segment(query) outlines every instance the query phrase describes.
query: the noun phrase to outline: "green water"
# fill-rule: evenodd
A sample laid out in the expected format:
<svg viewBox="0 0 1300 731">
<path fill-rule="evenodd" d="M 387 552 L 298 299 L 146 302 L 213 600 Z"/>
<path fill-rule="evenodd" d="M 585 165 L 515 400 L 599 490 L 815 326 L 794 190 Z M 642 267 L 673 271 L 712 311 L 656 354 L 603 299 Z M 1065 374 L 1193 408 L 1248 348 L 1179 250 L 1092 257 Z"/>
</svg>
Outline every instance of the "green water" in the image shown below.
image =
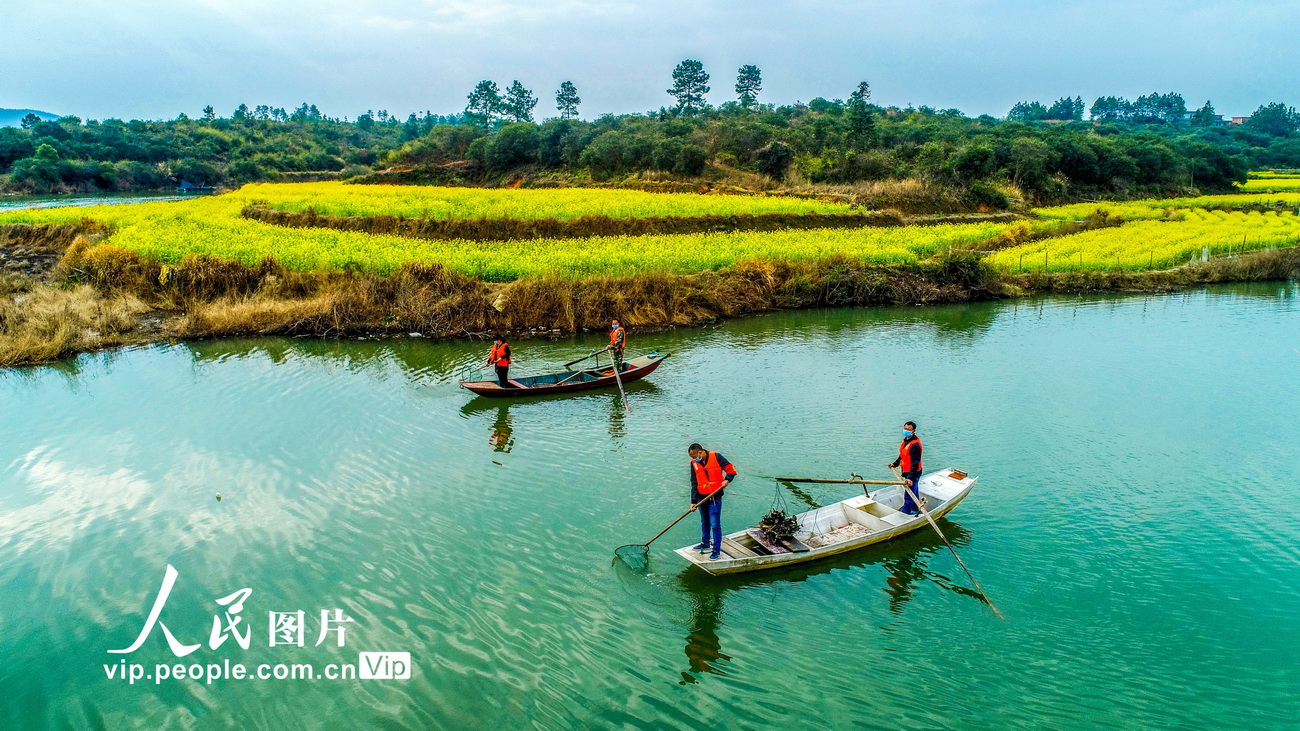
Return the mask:
<svg viewBox="0 0 1300 731">
<path fill-rule="evenodd" d="M 635 346 L 674 354 L 652 380 L 629 387 L 630 416 L 611 392 L 512 404 L 471 398 L 452 383 L 459 367 L 483 357 L 485 347 L 424 341 L 231 340 L 112 352 L 0 377 L 0 728 L 166 726 L 270 728 L 887 727 L 1294 727 L 1300 697 L 1300 429 L 1300 289 L 1282 284 L 1144 297 L 1059 298 L 956 307 L 818 311 L 755 317 L 714 328 L 635 337 Z M 610 563 L 615 545 L 646 540 L 685 508 L 688 442 L 699 441 L 731 458 L 743 475 L 725 497 L 724 526 L 738 530 L 772 507 L 775 484 L 756 475 L 886 476 L 903 419 L 919 421 L 929 467 L 958 466 L 982 478 L 943 527 L 1008 620 L 1000 621 L 970 591 L 960 568 L 936 538 L 922 533 L 842 558 L 771 573 L 716 580 L 686 566 L 669 549 L 698 540 L 693 515 L 655 545 L 646 577 Z M 180 573 L 160 619 L 184 644 L 203 644 L 185 663 L 356 663 L 358 651 L 410 651 L 415 669 L 410 680 L 179 680 L 128 682 L 107 679 L 104 663 L 177 663 L 158 629 L 130 656 L 105 652 L 128 647 L 141 629 L 169 563 Z M 217 599 L 251 587 L 241 616 L 253 632 L 250 648 L 208 645 Z M 543 369 L 591 348 L 595 341 L 516 342 L 521 369 Z M 307 612 L 305 647 L 269 647 L 269 610 Z M 351 618 L 344 648 L 316 644 L 320 609 L 338 607 Z M 793 508 L 847 497 L 853 490 L 814 485 L 780 495 Z"/>
</svg>

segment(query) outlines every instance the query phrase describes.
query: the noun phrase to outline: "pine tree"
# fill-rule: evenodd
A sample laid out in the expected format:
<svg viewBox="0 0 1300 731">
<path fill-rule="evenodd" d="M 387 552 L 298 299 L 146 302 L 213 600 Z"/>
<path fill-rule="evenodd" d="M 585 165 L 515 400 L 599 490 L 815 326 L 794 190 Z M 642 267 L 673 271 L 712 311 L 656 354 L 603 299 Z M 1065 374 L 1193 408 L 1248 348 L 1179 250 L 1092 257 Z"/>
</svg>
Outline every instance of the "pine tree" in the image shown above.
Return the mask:
<svg viewBox="0 0 1300 731">
<path fill-rule="evenodd" d="M 508 89 L 501 105 L 502 114 L 516 122 L 534 122 L 532 111 L 539 101 L 533 96 L 531 91 L 523 86 L 518 80 L 514 80 Z"/>
<path fill-rule="evenodd" d="M 672 73 L 673 85 L 667 92 L 677 99 L 676 111 L 680 114 L 694 114 L 707 109 L 707 103 L 704 97 L 711 89 L 708 85 L 710 77 L 704 70 L 702 63 L 696 60 L 687 59 L 678 64 Z"/>
<path fill-rule="evenodd" d="M 210 105 L 208 105 L 203 108 L 202 113 L 202 120 L 206 122 L 212 122 L 215 118 L 215 109 Z"/>
<path fill-rule="evenodd" d="M 1216 111 L 1211 103 L 1208 99 L 1204 106 L 1195 111 L 1191 116 L 1190 121 L 1193 126 L 1202 127 L 1213 126 L 1217 119 Z"/>
<path fill-rule="evenodd" d="M 875 143 L 876 137 L 876 128 L 874 114 L 868 104 L 871 94 L 869 84 L 863 80 L 850 96 L 845 108 L 845 136 L 847 144 L 854 150 L 865 150 Z"/>
<path fill-rule="evenodd" d="M 735 89 L 742 107 L 749 108 L 757 102 L 757 92 L 762 89 L 761 71 L 757 66 L 748 64 L 738 68 L 738 75 Z"/>
<path fill-rule="evenodd" d="M 571 81 L 563 81 L 555 95 L 557 108 L 562 119 L 572 119 L 578 117 L 578 107 L 581 103 L 581 99 L 578 95 L 575 85 Z"/>
<path fill-rule="evenodd" d="M 493 81 L 484 80 L 479 82 L 467 98 L 468 102 L 464 112 L 464 118 L 468 123 L 480 126 L 488 126 L 495 122 L 500 114 L 503 104 L 497 84 Z"/>
</svg>

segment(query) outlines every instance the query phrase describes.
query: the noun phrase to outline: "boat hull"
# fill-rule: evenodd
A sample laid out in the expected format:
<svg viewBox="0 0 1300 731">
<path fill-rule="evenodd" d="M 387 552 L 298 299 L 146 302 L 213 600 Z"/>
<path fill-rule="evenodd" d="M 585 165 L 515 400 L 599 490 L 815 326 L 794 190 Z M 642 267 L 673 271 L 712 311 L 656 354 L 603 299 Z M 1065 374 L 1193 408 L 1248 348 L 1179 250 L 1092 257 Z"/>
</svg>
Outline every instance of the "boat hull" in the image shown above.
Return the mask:
<svg viewBox="0 0 1300 731">
<path fill-rule="evenodd" d="M 843 511 L 846 525 L 861 525 L 870 520 L 871 532 L 851 539 L 815 547 L 803 552 L 778 553 L 769 555 L 743 555 L 754 543 L 745 530 L 730 534 L 724 538 L 723 557 L 713 561 L 689 547 L 678 548 L 675 553 L 713 575 L 725 575 L 770 569 L 813 561 L 862 549 L 923 528 L 928 529 L 928 522 L 924 516 L 909 517 L 897 511 L 890 503 L 901 504 L 901 494 L 892 493 L 880 503 L 873 498 L 887 492 L 881 489 L 871 496 L 860 495 L 814 510 L 799 514 L 801 528 L 808 525 L 815 530 L 820 523 L 836 523 L 835 509 Z M 978 478 L 963 475 L 961 479 L 950 478 L 954 471 L 949 469 L 927 474 L 921 478 L 921 495 L 930 503 L 942 495 L 943 500 L 928 511 L 937 520 L 952 511 L 968 494 Z M 812 531 L 801 531 L 796 537 L 805 542 L 811 539 Z"/>
<path fill-rule="evenodd" d="M 459 385 L 479 395 L 492 398 L 508 397 L 515 398 L 539 396 L 583 391 L 617 386 L 615 375 L 610 367 L 573 371 L 510 380 L 517 386 L 513 388 L 503 388 L 495 380 L 463 381 Z M 655 371 L 669 355 L 653 353 L 648 355 L 627 360 L 628 369 L 618 374 L 624 384 L 641 379 Z"/>
</svg>

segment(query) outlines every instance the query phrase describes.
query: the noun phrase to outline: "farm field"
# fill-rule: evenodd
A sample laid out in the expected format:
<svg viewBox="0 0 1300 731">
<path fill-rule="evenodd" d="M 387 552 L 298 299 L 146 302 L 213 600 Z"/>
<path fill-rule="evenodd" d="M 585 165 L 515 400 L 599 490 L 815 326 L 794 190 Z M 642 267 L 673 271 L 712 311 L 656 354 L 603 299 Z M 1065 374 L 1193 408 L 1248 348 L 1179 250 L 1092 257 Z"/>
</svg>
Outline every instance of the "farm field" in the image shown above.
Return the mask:
<svg viewBox="0 0 1300 731">
<path fill-rule="evenodd" d="M 1295 192 L 1300 193 L 1300 174 L 1288 173 L 1263 173 L 1252 173 L 1252 178 L 1239 186 L 1243 192 Z"/>
<path fill-rule="evenodd" d="M 1226 211 L 1191 209 L 1177 212 L 1178 220 L 1138 220 L 1119 227 L 1098 229 L 1036 241 L 998 251 L 986 258 L 995 268 L 1012 273 L 1024 271 L 1072 272 L 1077 271 L 1134 271 L 1167 269 L 1201 260 L 1203 255 L 1215 256 L 1300 245 L 1300 217 L 1292 213 Z"/>
<path fill-rule="evenodd" d="M 660 193 L 628 190 L 577 188 L 537 189 L 496 189 L 420 186 L 354 185 L 335 182 L 252 185 L 243 186 L 236 194 L 250 201 L 263 201 L 270 208 L 287 211 L 308 211 L 337 216 L 366 216 L 387 215 L 429 219 L 510 218 L 524 220 L 551 218 L 565 220 L 591 215 L 615 217 L 690 216 L 777 213 L 848 213 L 854 209 L 846 203 L 776 196 L 701 195 L 689 193 Z"/>
<path fill-rule="evenodd" d="M 75 223 L 87 217 L 111 227 L 107 242 L 174 265 L 190 254 L 206 254 L 255 264 L 268 255 L 294 270 L 357 268 L 383 274 L 414 261 L 437 261 L 452 269 L 487 281 L 502 282 L 533 276 L 581 277 L 656 272 L 689 274 L 722 268 L 747 259 L 804 261 L 843 256 L 874 264 L 901 266 L 916 264 L 949 248 L 966 249 L 995 237 L 1013 224 L 994 222 L 877 228 L 726 232 L 485 242 L 465 240 L 437 241 L 323 228 L 287 228 L 241 218 L 241 209 L 256 200 L 308 207 L 307 201 L 333 201 L 333 212 L 395 213 L 381 205 L 389 199 L 403 211 L 423 215 L 414 206 L 455 199 L 439 215 L 584 215 L 617 211 L 622 215 L 694 215 L 703 212 L 764 212 L 795 204 L 823 212 L 849 209 L 838 204 L 769 197 L 711 196 L 604 190 L 487 190 L 310 183 L 252 185 L 224 195 L 177 202 L 0 212 L 0 223 Z M 1088 203 L 1038 209 L 1041 220 L 1030 224 L 1037 236 L 1103 208 L 1126 221 L 1124 225 L 1034 241 L 991 253 L 986 260 L 1003 272 L 1166 269 L 1201 257 L 1300 244 L 1300 219 L 1292 212 L 1209 210 L 1283 201 L 1300 206 L 1299 193 L 1251 194 L 1127 202 Z"/>
<path fill-rule="evenodd" d="M 950 246 L 963 247 L 988 239 L 1006 228 L 1001 222 L 935 226 L 608 237 L 504 242 L 436 241 L 317 228 L 284 228 L 244 219 L 239 212 L 251 197 L 242 190 L 231 194 L 182 202 L 66 209 L 27 210 L 0 214 L 0 223 L 74 223 L 87 218 L 105 223 L 114 230 L 106 242 L 173 264 L 190 254 L 208 254 L 254 264 L 271 255 L 289 268 L 303 270 L 357 266 L 370 272 L 387 273 L 411 261 L 438 261 L 455 270 L 490 281 L 507 281 L 537 275 L 585 276 L 659 272 L 692 273 L 720 268 L 744 259 L 765 258 L 797 261 L 842 255 L 872 263 L 896 265 L 912 264 Z"/>
</svg>

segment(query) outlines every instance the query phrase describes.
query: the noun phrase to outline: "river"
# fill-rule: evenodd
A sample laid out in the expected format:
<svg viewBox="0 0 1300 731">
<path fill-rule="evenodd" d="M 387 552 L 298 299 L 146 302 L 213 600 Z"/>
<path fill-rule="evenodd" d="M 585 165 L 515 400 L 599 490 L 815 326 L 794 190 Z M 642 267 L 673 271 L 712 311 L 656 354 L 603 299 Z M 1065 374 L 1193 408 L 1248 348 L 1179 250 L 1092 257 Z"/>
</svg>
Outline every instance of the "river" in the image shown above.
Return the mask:
<svg viewBox="0 0 1300 731">
<path fill-rule="evenodd" d="M 151 192 L 147 193 L 112 193 L 28 196 L 0 196 L 0 212 L 27 209 L 66 207 L 83 207 L 107 205 L 124 205 L 151 202 L 188 200 L 197 197 L 193 195 L 177 195 L 164 193 Z"/>
<path fill-rule="evenodd" d="M 657 374 L 627 390 L 634 413 L 624 414 L 615 391 L 513 404 L 473 398 L 454 384 L 457 369 L 484 356 L 485 345 L 427 341 L 222 340 L 114 351 L 0 375 L 0 727 L 13 728 L 123 726 L 306 728 L 852 727 L 1285 727 L 1300 713 L 1300 428 L 1300 287 L 1262 283 L 1156 296 L 1055 297 L 958 306 L 805 311 L 752 317 L 705 329 L 634 336 L 633 348 L 673 353 Z M 852 495 L 843 485 L 780 488 L 763 474 L 887 477 L 904 419 L 918 421 L 929 468 L 956 467 L 981 476 L 972 495 L 941 524 L 1007 621 L 988 610 L 938 538 L 924 532 L 838 559 L 765 574 L 716 579 L 687 566 L 669 549 L 699 540 L 693 515 L 655 544 L 646 576 L 610 561 L 616 545 L 647 540 L 685 509 L 688 443 L 720 450 L 742 473 L 725 497 L 724 527 L 739 530 L 782 501 L 795 509 Z M 409 652 L 414 670 L 408 680 L 110 680 L 123 660 L 154 672 L 155 664 L 357 664 L 359 651 Z M 598 344 L 591 339 L 515 343 L 520 372 L 542 371 Z M 126 655 L 144 626 L 170 564 L 177 574 L 159 619 L 181 644 L 202 646 L 178 660 L 158 627 Z M 271 646 L 270 612 L 301 612 L 305 634 Z"/>
</svg>

